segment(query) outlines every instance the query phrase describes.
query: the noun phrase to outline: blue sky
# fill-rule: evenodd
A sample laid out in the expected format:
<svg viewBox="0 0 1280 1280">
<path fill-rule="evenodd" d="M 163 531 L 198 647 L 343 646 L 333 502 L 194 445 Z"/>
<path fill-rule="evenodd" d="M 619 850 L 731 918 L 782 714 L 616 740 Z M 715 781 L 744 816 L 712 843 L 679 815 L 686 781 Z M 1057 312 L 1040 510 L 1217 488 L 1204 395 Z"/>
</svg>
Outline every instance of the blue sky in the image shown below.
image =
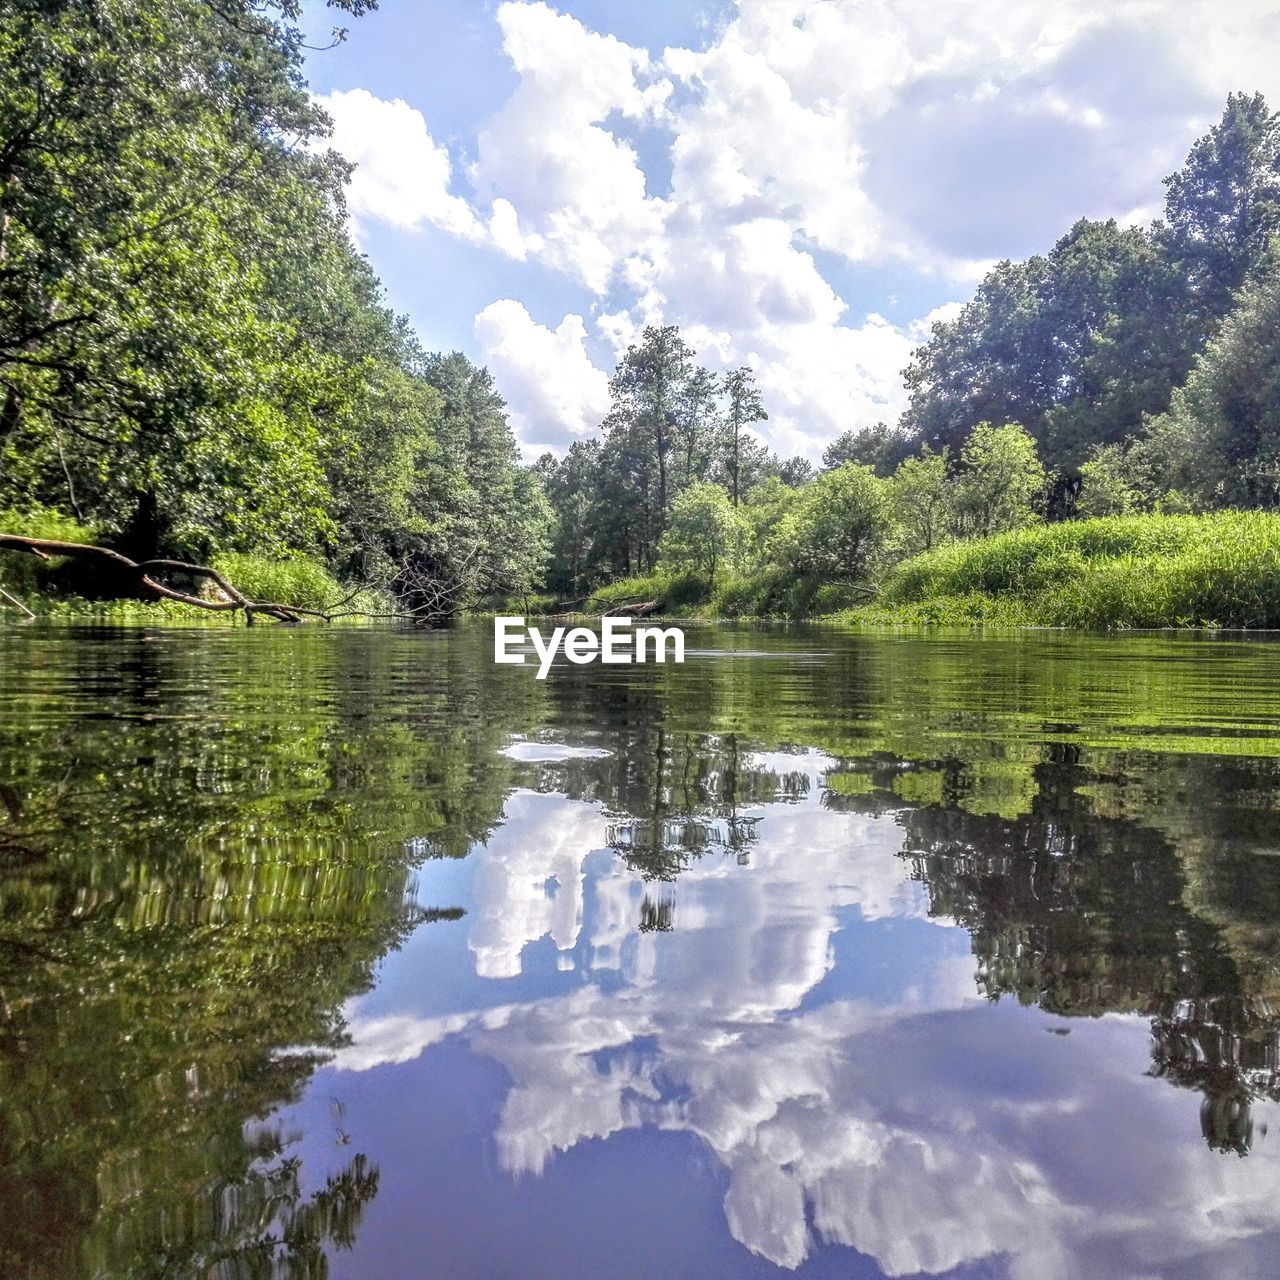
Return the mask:
<svg viewBox="0 0 1280 1280">
<path fill-rule="evenodd" d="M 380 11 L 346 23 L 348 41 L 309 59 L 310 84 L 335 121 L 333 145 L 357 165 L 350 193 L 354 236 L 385 282 L 389 304 L 409 315 L 430 349 L 460 349 L 492 369 L 527 457 L 593 433 L 607 402 L 607 377 L 620 353 L 647 323 L 678 323 L 709 367 L 755 366 L 770 413 L 767 441 L 781 452 L 815 455 L 840 431 L 895 418 L 904 400 L 900 371 L 934 320 L 950 314 L 992 262 L 1045 249 L 1081 215 L 1143 222 L 1159 214 L 1162 182 L 1236 89 L 1265 91 L 1280 106 L 1280 0 L 706 0 L 649 0 L 383 0 Z M 311 28 L 320 36 L 339 19 L 313 2 Z"/>
</svg>

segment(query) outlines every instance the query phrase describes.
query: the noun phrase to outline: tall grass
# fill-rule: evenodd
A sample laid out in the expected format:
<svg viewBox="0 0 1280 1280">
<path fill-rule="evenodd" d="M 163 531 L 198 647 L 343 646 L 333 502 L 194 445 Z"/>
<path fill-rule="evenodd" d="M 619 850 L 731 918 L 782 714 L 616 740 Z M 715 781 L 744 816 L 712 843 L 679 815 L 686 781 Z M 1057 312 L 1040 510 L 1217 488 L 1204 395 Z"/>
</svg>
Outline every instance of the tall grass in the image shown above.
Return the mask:
<svg viewBox="0 0 1280 1280">
<path fill-rule="evenodd" d="M 1109 517 L 1020 530 L 935 550 L 904 562 L 888 577 L 876 608 L 860 612 L 865 619 L 914 621 L 986 621 L 1093 628 L 1192 626 L 1280 628 L 1280 516 L 1254 512 L 1223 512 L 1210 515 Z"/>
<path fill-rule="evenodd" d="M 318 562 L 302 557 L 278 560 L 247 553 L 219 553 L 212 558 L 211 565 L 250 600 L 279 602 L 305 608 L 320 610 L 333 605 L 348 594 L 337 580 Z"/>
<path fill-rule="evenodd" d="M 123 619 L 137 616 L 192 621 L 208 616 L 199 609 L 169 601 L 100 600 L 94 569 L 64 558 L 42 560 L 27 553 L 0 551 L 0 585 L 45 616 L 85 616 Z M 279 602 L 307 609 L 323 610 L 349 598 L 351 593 L 318 562 L 301 556 L 280 561 L 252 554 L 224 553 L 215 556 L 210 563 L 250 600 Z M 86 543 L 95 541 L 95 531 L 51 510 L 36 509 L 22 512 L 0 511 L 0 531 L 65 542 Z M 393 603 L 380 593 L 363 589 L 344 607 L 376 613 L 392 611 Z"/>
<path fill-rule="evenodd" d="M 672 573 L 657 572 L 653 574 L 622 579 L 597 589 L 584 604 L 587 613 L 605 612 L 626 603 L 657 602 L 659 612 L 673 614 L 686 613 L 707 602 L 710 597 L 711 588 L 706 576 L 694 572 Z"/>
</svg>

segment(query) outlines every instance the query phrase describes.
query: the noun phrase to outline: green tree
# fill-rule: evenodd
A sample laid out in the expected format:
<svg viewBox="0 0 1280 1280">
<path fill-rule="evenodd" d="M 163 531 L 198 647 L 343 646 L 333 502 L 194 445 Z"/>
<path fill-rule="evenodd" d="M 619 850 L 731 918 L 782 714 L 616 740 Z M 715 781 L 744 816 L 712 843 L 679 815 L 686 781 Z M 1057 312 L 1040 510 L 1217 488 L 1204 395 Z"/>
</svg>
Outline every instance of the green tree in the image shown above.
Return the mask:
<svg viewBox="0 0 1280 1280">
<path fill-rule="evenodd" d="M 936 453 L 926 447 L 919 456 L 903 460 L 888 480 L 888 489 L 897 541 L 904 554 L 911 555 L 932 549 L 948 537 L 955 520 L 955 486 L 948 476 L 948 456 L 946 450 Z"/>
<path fill-rule="evenodd" d="M 552 515 L 536 471 L 520 467 L 517 447 L 491 376 L 458 352 L 426 358 L 422 378 L 439 395 L 441 407 L 434 429 L 432 451 L 418 460 L 412 505 L 419 520 L 406 538 L 395 583 L 398 593 L 420 610 L 446 616 L 490 593 L 524 593 L 541 579 L 549 549 Z"/>
<path fill-rule="evenodd" d="M 823 451 L 822 466 L 829 470 L 849 462 L 871 466 L 880 477 L 888 477 L 911 452 L 912 442 L 909 437 L 882 421 L 872 426 L 855 431 L 845 431 Z"/>
<path fill-rule="evenodd" d="M 1160 410 L 1191 359 L 1179 279 L 1153 239 L 1140 229 L 1080 220 L 1048 255 L 997 265 L 955 319 L 935 325 L 931 339 L 916 352 L 905 376 L 911 398 L 903 423 L 916 443 L 957 450 L 980 421 L 1016 421 L 1024 423 L 1053 466 L 1073 472 L 1094 442 L 1121 440 L 1140 423 L 1142 412 Z"/>
<path fill-rule="evenodd" d="M 668 528 L 660 543 L 660 565 L 676 571 L 689 569 L 704 573 L 712 583 L 721 568 L 736 568 L 744 542 L 745 527 L 728 494 L 718 484 L 702 482 L 691 485 L 676 499 Z"/>
<path fill-rule="evenodd" d="M 1090 517 L 1131 514 L 1148 507 L 1151 497 L 1151 475 L 1141 450 L 1109 444 L 1097 448 L 1088 462 L 1081 466 L 1082 486 L 1077 508 L 1080 515 Z"/>
<path fill-rule="evenodd" d="M 1221 120 L 1194 145 L 1183 168 L 1166 179 L 1166 224 L 1170 249 L 1190 280 L 1192 305 L 1207 336 L 1218 320 L 1231 309 L 1233 296 L 1263 259 L 1273 237 L 1280 231 L 1280 116 L 1270 110 L 1262 94 L 1234 93 L 1229 97 Z"/>
<path fill-rule="evenodd" d="M 750 367 L 744 366 L 724 374 L 720 389 L 728 401 L 724 418 L 727 444 L 725 465 L 729 482 L 728 488 L 733 506 L 737 507 L 750 485 L 744 481 L 758 470 L 763 460 L 763 449 L 745 431 L 755 423 L 769 419 L 761 396 L 755 385 L 754 373 Z"/>
<path fill-rule="evenodd" d="M 651 453 L 656 477 L 652 523 L 657 537 L 661 536 L 674 492 L 672 482 L 672 454 L 680 422 L 679 409 L 689 409 L 689 385 L 696 373 L 693 351 L 680 336 L 677 326 L 646 327 L 641 343 L 629 347 L 610 382 L 614 417 L 631 430 Z"/>
<path fill-rule="evenodd" d="M 1169 411 L 1151 421 L 1137 452 L 1152 471 L 1158 489 L 1187 495 L 1199 506 L 1251 506 L 1269 508 L 1280 506 L 1280 308 L 1280 275 L 1270 274 L 1245 289 L 1238 307 L 1200 357 L 1186 384 L 1174 396 Z"/>
<path fill-rule="evenodd" d="M 581 596 L 593 580 L 600 534 L 601 513 L 599 507 L 600 461 L 601 443 L 597 440 L 579 440 L 572 443 L 563 460 L 548 453 L 538 460 L 537 468 L 552 512 L 551 543 L 546 585 L 554 590 L 568 592 L 576 598 Z"/>
<path fill-rule="evenodd" d="M 296 6 L 171 0 L 159 8 L 132 0 L 50 5 L 20 0 L 0 14 L 0 211 L 5 269 L 0 276 L 0 432 L 7 455 L 20 455 L 27 494 L 82 513 L 131 551 L 207 552 L 212 545 L 318 546 L 333 533 L 317 404 L 340 390 L 334 370 L 292 320 L 282 265 L 334 219 L 343 169 L 302 145 L 321 138 L 326 124 L 301 84 Z"/>
<path fill-rule="evenodd" d="M 778 526 L 797 501 L 803 491 L 787 485 L 776 475 L 768 475 L 752 488 L 739 510 L 744 520 L 750 557 L 757 562 L 764 563 Z"/>
<path fill-rule="evenodd" d="M 997 426 L 981 422 L 962 448 L 955 501 L 958 527 L 967 536 L 984 536 L 1037 522 L 1040 518 L 1035 506 L 1043 495 L 1046 479 L 1045 470 L 1037 455 L 1035 443 L 1024 428 L 1016 424 Z"/>
<path fill-rule="evenodd" d="M 800 455 L 784 459 L 773 457 L 767 470 L 769 474 L 774 474 L 785 484 L 793 488 L 805 486 L 815 477 L 815 468 L 808 459 Z"/>
<path fill-rule="evenodd" d="M 800 492 L 791 510 L 778 522 L 769 551 L 775 562 L 836 581 L 853 582 L 865 577 L 884 547 L 891 528 L 892 517 L 887 483 L 875 475 L 870 467 L 849 463 L 821 474 Z"/>
</svg>

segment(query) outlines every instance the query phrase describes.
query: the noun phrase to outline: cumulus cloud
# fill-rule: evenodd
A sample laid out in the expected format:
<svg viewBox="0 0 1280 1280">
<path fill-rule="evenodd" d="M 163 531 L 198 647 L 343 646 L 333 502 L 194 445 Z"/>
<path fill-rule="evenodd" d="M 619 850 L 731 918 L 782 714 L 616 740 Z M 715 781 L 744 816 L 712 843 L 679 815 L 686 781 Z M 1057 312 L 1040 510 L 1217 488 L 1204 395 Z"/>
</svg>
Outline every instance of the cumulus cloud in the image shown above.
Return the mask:
<svg viewBox="0 0 1280 1280">
<path fill-rule="evenodd" d="M 1270 56 L 1280 35 L 1280 0 L 1243 0 L 1226 8 L 1217 0 L 984 1 L 939 7 L 933 0 L 742 0 L 701 49 L 671 48 L 658 57 L 598 30 L 543 1 L 506 0 L 494 14 L 503 48 L 518 80 L 508 99 L 476 130 L 466 200 L 453 192 L 450 159 L 412 108 L 358 91 L 325 99 L 339 124 L 338 148 L 361 163 L 351 198 L 358 218 L 440 226 L 518 260 L 538 263 L 585 292 L 584 306 L 552 330 L 531 321 L 521 302 L 501 301 L 481 312 L 476 328 L 526 445 L 562 448 L 600 419 L 602 377 L 589 372 L 588 335 L 623 350 L 646 323 L 679 323 L 711 367 L 755 363 L 771 414 L 764 430 L 774 448 L 816 456 L 834 433 L 896 416 L 905 401 L 900 372 L 921 335 L 919 322 L 887 320 L 887 298 L 856 295 L 845 270 L 911 272 L 936 298 L 964 296 L 991 261 L 1044 249 L 1079 216 L 1146 220 L 1160 209 L 1161 183 L 1234 88 L 1280 91 L 1280 63 Z"/>
<path fill-rule="evenodd" d="M 316 99 L 333 119 L 332 147 L 356 166 L 348 191 L 348 205 L 357 224 L 373 219 L 407 230 L 430 224 L 463 237 L 473 238 L 481 232 L 480 223 L 465 200 L 449 192 L 453 168 L 447 150 L 432 139 L 423 115 L 403 100 L 384 101 L 363 89 L 336 92 Z"/>
<path fill-rule="evenodd" d="M 471 178 L 479 200 L 497 211 L 510 207 L 519 219 L 506 224 L 504 241 L 519 254 L 533 252 L 549 265 L 581 281 L 595 293 L 603 293 L 627 259 L 643 252 L 660 233 L 666 210 L 663 202 L 647 195 L 645 175 L 633 148 L 605 125 L 610 116 L 640 122 L 660 113 L 670 83 L 654 75 L 648 54 L 612 37 L 592 33 L 578 20 L 540 3 L 503 3 L 496 12 L 505 50 L 521 80 L 513 95 L 480 132 Z"/>
<path fill-rule="evenodd" d="M 509 298 L 488 305 L 475 319 L 475 334 L 484 360 L 509 403 L 511 423 L 527 455 L 535 456 L 547 449 L 562 451 L 575 439 L 588 435 L 604 417 L 609 404 L 607 375 L 593 364 L 585 348 L 587 332 L 582 316 L 568 314 L 554 330 L 535 321 L 522 304 Z"/>
</svg>

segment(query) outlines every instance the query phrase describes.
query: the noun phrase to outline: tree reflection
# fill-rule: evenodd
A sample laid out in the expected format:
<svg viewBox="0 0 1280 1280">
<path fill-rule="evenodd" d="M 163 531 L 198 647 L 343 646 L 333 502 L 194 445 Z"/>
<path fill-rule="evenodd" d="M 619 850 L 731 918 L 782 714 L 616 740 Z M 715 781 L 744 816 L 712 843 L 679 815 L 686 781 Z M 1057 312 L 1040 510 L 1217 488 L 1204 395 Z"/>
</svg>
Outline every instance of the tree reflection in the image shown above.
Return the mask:
<svg viewBox="0 0 1280 1280">
<path fill-rule="evenodd" d="M 0 988 L 0 1274 L 32 1279 L 91 1276 L 323 1276 L 327 1252 L 351 1243 L 378 1176 L 359 1151 L 319 1189 L 308 1183 L 291 1139 L 268 1120 L 348 1038 L 341 1007 L 373 982 L 376 963 L 418 927 L 445 928 L 462 913 L 452 903 L 421 900 L 414 877 L 424 859 L 462 856 L 494 838 L 517 784 L 590 804 L 590 847 L 559 849 L 569 875 L 602 842 L 634 876 L 618 931 L 645 934 L 644 946 L 681 945 L 680 878 L 721 863 L 743 878 L 758 872 L 768 835 L 798 809 L 889 817 L 901 827 L 903 876 L 922 885 L 931 911 L 968 929 L 978 990 L 1071 1018 L 1130 1011 L 1151 1019 L 1154 1075 L 1201 1093 L 1204 1137 L 1221 1152 L 1249 1151 L 1257 1099 L 1280 1097 L 1280 858 L 1280 770 L 1271 744 L 1188 729 L 1211 719 L 1196 670 L 1144 662 L 1115 677 L 1112 655 L 1092 656 L 1085 641 L 1055 665 L 993 642 L 970 646 L 849 643 L 820 662 L 730 662 L 646 672 L 560 673 L 546 685 L 491 665 L 486 645 L 394 634 L 148 636 L 0 637 Z M 825 972 L 835 909 L 819 903 L 821 936 L 810 937 L 807 898 L 795 909 L 773 970 L 742 949 L 742 972 L 767 975 L 783 995 L 761 1009 L 794 1009 Z M 516 733 L 606 748 L 609 754 L 521 765 L 501 752 Z M 767 850 L 802 885 L 808 849 L 798 843 Z M 703 973 L 696 1009 L 717 1010 L 716 973 Z M 537 887 L 547 878 L 535 855 L 517 869 Z M 527 936 L 492 943 L 505 962 Z M 763 934 L 778 903 L 758 905 Z"/>
<path fill-rule="evenodd" d="M 558 718 L 575 725 L 596 716 L 609 726 L 613 756 L 542 776 L 539 785 L 603 804 L 611 817 L 608 843 L 645 880 L 672 884 L 709 854 L 747 863 L 774 806 L 803 797 L 814 782 L 802 772 L 768 767 L 768 754 L 814 747 L 831 757 L 819 782 L 828 808 L 894 816 L 901 826 L 907 874 L 927 889 L 932 915 L 954 919 L 971 933 L 977 988 L 993 999 L 1009 996 L 1067 1018 L 1136 1011 L 1152 1019 L 1153 1074 L 1204 1093 L 1205 1137 L 1220 1150 L 1247 1150 L 1250 1102 L 1277 1094 L 1275 1065 L 1280 1026 L 1280 858 L 1280 768 L 1268 729 L 1254 739 L 1211 727 L 1235 714 L 1230 670 L 1219 669 L 1220 687 L 1204 677 L 1211 652 L 1138 641 L 1119 649 L 1111 642 L 1045 640 L 1046 661 L 1029 642 L 989 640 L 957 646 L 931 640 L 851 643 L 819 663 L 783 667 L 736 662 L 593 686 L 579 680 L 556 688 Z M 1221 650 L 1222 663 L 1248 661 L 1248 720 L 1263 725 L 1280 718 L 1280 704 L 1254 670 L 1272 661 L 1269 649 Z M 641 926 L 651 932 L 657 917 L 642 906 Z"/>
<path fill-rule="evenodd" d="M 321 1186 L 308 1191 L 293 1137 L 264 1119 L 298 1094 L 318 1064 L 347 1041 L 341 1006 L 372 984 L 375 964 L 419 926 L 443 927 L 463 914 L 455 905 L 419 901 L 414 866 L 429 853 L 463 853 L 499 822 L 510 769 L 496 748 L 537 719 L 538 690 L 496 690 L 476 654 L 440 649 L 441 669 L 420 673 L 421 645 L 397 636 L 134 634 L 113 636 L 54 634 L 0 660 L 0 690 L 9 714 L 0 726 L 0 1213 L 0 1275 L 18 1277 L 324 1277 L 328 1251 L 350 1246 L 379 1172 L 360 1151 Z M 50 682 L 73 690 L 48 715 Z"/>
</svg>

